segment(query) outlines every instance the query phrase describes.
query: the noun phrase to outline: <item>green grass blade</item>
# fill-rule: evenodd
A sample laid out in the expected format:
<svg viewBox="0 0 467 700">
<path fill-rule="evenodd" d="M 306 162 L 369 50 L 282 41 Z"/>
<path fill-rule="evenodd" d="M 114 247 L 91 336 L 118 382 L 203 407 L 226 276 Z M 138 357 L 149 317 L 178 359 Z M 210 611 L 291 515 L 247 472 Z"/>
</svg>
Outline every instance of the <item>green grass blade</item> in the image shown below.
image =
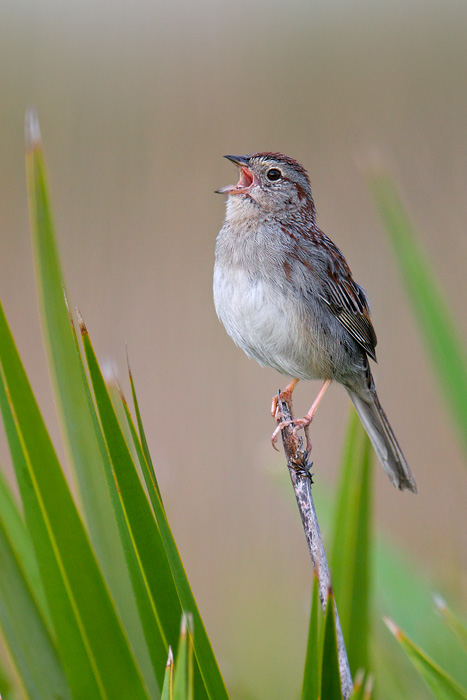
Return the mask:
<svg viewBox="0 0 467 700">
<path fill-rule="evenodd" d="M 71 700 L 71 693 L 48 625 L 43 613 L 43 606 L 39 604 L 24 568 L 23 561 L 31 568 L 31 553 L 26 545 L 29 539 L 14 503 L 1 476 L 0 495 L 0 559 L 1 565 L 0 588 L 0 624 L 6 644 L 30 700 L 40 700 L 47 697 L 54 697 Z M 26 554 L 26 558 L 22 560 L 22 554 Z M 43 590 L 40 583 L 39 592 Z"/>
<path fill-rule="evenodd" d="M 334 597 L 331 590 L 328 595 L 326 610 L 324 621 L 324 630 L 322 654 L 321 687 L 320 699 L 324 700 L 342 700 L 342 694 L 339 668 L 338 649 L 336 632 L 334 602 Z"/>
<path fill-rule="evenodd" d="M 352 409 L 343 456 L 339 491 L 334 522 L 334 531 L 331 562 L 334 590 L 339 609 L 339 614 L 352 674 L 361 668 L 368 670 L 369 660 L 370 611 L 370 562 L 371 540 L 371 470 L 372 450 L 371 445 L 356 414 Z"/>
<path fill-rule="evenodd" d="M 404 621 L 404 631 L 434 660 L 463 686 L 467 686 L 467 666 L 464 652 L 453 638 L 452 634 L 440 616 L 434 614 L 432 597 L 433 585 L 424 571 L 418 571 L 412 559 L 407 558 L 386 539 L 381 537 L 375 550 L 375 580 L 376 604 L 380 614 L 390 618 Z M 378 665 L 378 681 L 391 683 L 395 680 L 393 672 L 394 660 L 386 663 L 391 650 L 385 628 L 381 625 L 381 641 L 387 640 L 385 647 L 386 652 Z M 383 663 L 387 668 L 383 679 Z M 410 696 L 416 695 L 414 687 Z M 401 661 L 407 661 L 404 656 Z M 396 647 L 395 652 L 401 651 Z"/>
<path fill-rule="evenodd" d="M 14 692 L 13 687 L 16 682 L 12 680 L 11 673 L 11 669 L 6 670 L 5 665 L 5 661 L 2 653 L 0 656 L 0 686 L 2 690 L 2 700 L 17 700 L 17 694 Z M 3 646 L 5 645 L 5 641 L 0 634 L 0 641 Z"/>
<path fill-rule="evenodd" d="M 197 634 L 194 646 L 195 668 L 195 694 L 197 698 L 207 697 L 213 700 L 226 700 L 228 696 L 216 661 L 169 526 L 159 494 L 151 478 L 147 484 L 153 510 L 148 501 L 117 419 L 100 370 L 86 328 L 82 325 L 83 343 L 100 415 L 121 497 L 128 500 L 124 503 L 126 517 L 144 574 L 168 642 L 174 645 L 177 640 L 179 620 L 184 610 L 191 613 Z"/>
<path fill-rule="evenodd" d="M 183 615 L 178 650 L 175 661 L 173 700 L 188 700 L 188 696 L 189 692 L 188 687 L 189 643 L 189 639 L 187 629 L 187 624 L 186 617 Z"/>
<path fill-rule="evenodd" d="M 155 515 L 167 555 L 176 587 L 181 603 L 182 609 L 190 613 L 193 619 L 193 627 L 196 631 L 196 637 L 193 641 L 193 648 L 195 663 L 195 697 L 197 697 L 197 685 L 196 670 L 200 672 L 210 700 L 228 700 L 228 695 L 202 619 L 185 572 L 182 561 L 169 525 L 158 489 L 157 480 L 152 488 L 150 479 L 147 483 Z M 133 386 L 133 396 L 137 405 L 136 393 Z M 144 435 L 144 429 L 140 419 L 140 430 Z"/>
<path fill-rule="evenodd" d="M 144 594 L 138 594 L 144 584 L 139 575 L 135 577 L 136 566 L 132 558 L 134 550 L 126 523 L 107 448 L 101 430 L 87 380 L 84 366 L 82 362 L 73 322 L 70 318 L 82 372 L 85 379 L 85 389 L 100 451 L 108 489 L 117 524 L 120 540 L 118 544 L 122 544 L 123 550 L 118 547 L 116 561 L 120 562 L 120 553 L 125 552 L 124 559 L 121 565 L 123 569 L 117 579 L 111 577 L 112 587 L 112 592 L 118 594 L 117 608 L 121 616 L 124 627 L 128 634 L 131 646 L 139 663 L 140 668 L 151 696 L 155 698 L 159 696 L 159 672 L 162 673 L 160 662 L 165 652 L 159 657 L 159 653 L 165 649 L 164 643 L 157 656 L 157 673 L 155 673 L 154 660 L 150 658 L 150 652 L 153 648 L 148 648 L 144 627 L 152 625 L 153 620 L 150 610 L 140 610 L 147 602 L 144 598 Z M 121 574 L 128 573 L 129 577 Z"/>
<path fill-rule="evenodd" d="M 153 468 L 148 465 L 146 459 L 146 451 L 144 451 L 127 404 L 126 400 L 120 387 L 118 387 L 122 407 L 124 411 L 126 419 L 126 425 L 129 429 L 133 447 L 134 447 L 143 476 L 145 480 L 146 486 L 154 512 L 162 512 L 163 507 L 154 473 Z M 187 690 L 188 696 L 183 695 L 184 698 L 191 698 L 194 691 L 193 674 L 193 650 L 194 642 L 192 632 L 192 615 L 188 614 L 188 619 L 191 620 L 188 630 L 189 635 L 188 646 L 188 659 L 187 663 L 188 671 L 188 683 Z M 137 399 L 132 378 L 130 373 L 130 380 L 132 385 L 133 398 L 137 406 Z M 144 429 L 140 415 L 139 422 L 139 426 L 142 434 L 144 435 Z M 180 654 L 180 650 L 178 650 L 176 668 Z M 174 688 L 178 686 L 175 682 Z M 184 633 L 182 637 L 184 640 Z"/>
<path fill-rule="evenodd" d="M 64 296 L 64 280 L 57 247 L 52 212 L 48 190 L 47 175 L 40 137 L 39 126 L 35 112 L 30 110 L 26 118 L 26 167 L 31 226 L 38 292 L 44 337 L 48 354 L 50 371 L 54 382 L 56 399 L 62 426 L 72 463 L 76 472 L 87 521 L 92 539 L 100 560 L 108 571 L 121 571 L 123 561 L 116 558 L 116 544 L 118 540 L 113 512 L 110 504 L 94 428 L 89 411 L 82 373 Z"/>
<path fill-rule="evenodd" d="M 467 357 L 449 307 L 439 286 L 436 276 L 427 259 L 421 244 L 415 235 L 412 224 L 389 175 L 384 171 L 375 171 L 370 176 L 369 185 L 387 233 L 393 245 L 403 280 L 435 371 L 457 427 L 463 447 L 467 449 Z"/>
<path fill-rule="evenodd" d="M 128 565 L 134 582 L 142 581 L 137 590 L 137 600 L 154 669 L 162 686 L 163 678 L 161 659 L 166 657 L 169 645 L 176 647 L 179 633 L 179 622 L 182 614 L 182 610 L 158 527 L 138 474 L 115 411 L 84 324 L 80 320 L 83 345 L 102 427 L 118 489 L 121 510 L 129 537 L 130 549 L 126 547 Z M 147 619 L 143 615 L 150 615 Z"/>
<path fill-rule="evenodd" d="M 128 369 L 133 400 L 137 422 L 140 435 L 140 439 L 147 467 L 145 471 L 149 470 L 150 479 L 153 483 L 154 488 L 157 492 L 157 493 L 162 504 L 162 499 L 150 453 L 142 421 L 138 402 L 130 366 L 127 357 L 128 365 Z M 146 484 L 147 482 L 146 478 L 145 476 Z"/>
<path fill-rule="evenodd" d="M 17 504 L 3 474 L 0 471 L 0 518 L 7 537 L 13 549 L 16 559 L 20 562 L 30 590 L 34 591 L 34 595 L 41 612 L 47 623 L 51 629 L 50 614 L 34 550 L 30 536 L 26 529 Z M 1 412 L 9 444 L 15 446 L 16 461 L 22 460 L 22 452 L 14 422 L 4 391 L 0 391 L 0 398 Z"/>
<path fill-rule="evenodd" d="M 173 674 L 174 662 L 172 650 L 170 646 L 169 647 L 168 658 L 165 671 L 164 680 L 162 691 L 161 700 L 173 700 Z"/>
<path fill-rule="evenodd" d="M 162 688 L 165 675 L 161 660 L 167 656 L 170 641 L 175 646 L 178 636 L 178 622 L 181 609 L 158 530 L 127 444 L 116 415 L 114 406 L 96 359 L 89 336 L 81 320 L 82 340 L 110 459 L 105 466 L 109 480 L 116 479 L 117 487 L 113 491 L 115 496 L 112 500 L 114 506 L 138 609 L 154 674 Z"/>
<path fill-rule="evenodd" d="M 132 442 L 138 461 L 139 466 L 145 482 L 148 495 L 154 512 L 164 507 L 152 465 L 149 465 L 146 458 L 146 453 L 135 426 L 125 398 L 119 386 L 121 403 L 123 408 L 127 425 L 129 430 Z"/>
<path fill-rule="evenodd" d="M 458 683 L 451 678 L 415 644 L 390 620 L 386 619 L 386 623 L 390 630 L 406 652 L 410 659 L 433 693 L 437 700 L 467 700 L 467 691 L 463 689 Z"/>
<path fill-rule="evenodd" d="M 191 614 L 188 614 L 187 618 L 188 630 L 188 695 L 187 700 L 194 700 L 195 696 L 194 669 L 194 635 L 193 618 Z"/>
<path fill-rule="evenodd" d="M 435 603 L 442 616 L 447 626 L 458 639 L 465 652 L 467 652 L 467 629 L 466 627 L 447 606 L 444 600 L 440 596 L 436 595 L 435 598 Z"/>
<path fill-rule="evenodd" d="M 14 463 L 22 498 L 27 526 L 31 534 L 54 627 L 58 651 L 74 698 L 113 698 L 126 693 L 134 699 L 149 700 L 88 540 L 87 535 L 71 495 L 18 354 L 1 305 L 0 307 L 0 363 L 2 378 L 0 389 L 8 401 L 23 454 L 22 459 Z"/>
<path fill-rule="evenodd" d="M 319 598 L 319 586 L 316 574 L 314 574 L 313 581 L 310 618 L 307 647 L 304 675 L 302 689 L 302 700 L 318 700 L 320 683 L 319 674 L 319 670 L 320 651 L 318 642 L 319 638 L 319 617 L 321 609 Z"/>
<path fill-rule="evenodd" d="M 56 402 L 71 464 L 76 474 L 87 525 L 94 548 L 139 662 L 151 691 L 154 686 L 153 678 L 141 626 L 131 591 L 131 587 L 104 473 L 103 463 L 107 458 L 96 419 L 76 338 L 64 296 L 64 282 L 55 234 L 44 157 L 41 144 L 37 117 L 34 112 L 28 112 L 26 126 L 27 147 L 26 162 L 32 238 L 43 333 L 48 354 L 49 368 L 54 381 Z"/>
</svg>

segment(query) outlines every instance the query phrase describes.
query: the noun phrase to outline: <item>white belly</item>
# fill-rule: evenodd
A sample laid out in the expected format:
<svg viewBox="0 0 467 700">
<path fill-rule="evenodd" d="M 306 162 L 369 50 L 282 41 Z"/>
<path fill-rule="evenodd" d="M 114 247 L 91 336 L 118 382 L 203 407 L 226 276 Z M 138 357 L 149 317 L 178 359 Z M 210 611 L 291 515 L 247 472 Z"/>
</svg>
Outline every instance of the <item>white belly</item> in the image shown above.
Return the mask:
<svg viewBox="0 0 467 700">
<path fill-rule="evenodd" d="M 225 269 L 216 264 L 214 274 L 214 300 L 217 313 L 227 332 L 238 346 L 242 348 L 249 357 L 253 358 L 263 365 L 271 367 L 284 374 L 301 379 L 318 378 L 322 376 L 322 369 L 315 366 L 315 349 L 309 315 L 301 312 L 296 302 L 290 303 L 289 299 L 274 286 L 263 279 L 251 280 L 247 273 L 238 269 Z"/>
</svg>

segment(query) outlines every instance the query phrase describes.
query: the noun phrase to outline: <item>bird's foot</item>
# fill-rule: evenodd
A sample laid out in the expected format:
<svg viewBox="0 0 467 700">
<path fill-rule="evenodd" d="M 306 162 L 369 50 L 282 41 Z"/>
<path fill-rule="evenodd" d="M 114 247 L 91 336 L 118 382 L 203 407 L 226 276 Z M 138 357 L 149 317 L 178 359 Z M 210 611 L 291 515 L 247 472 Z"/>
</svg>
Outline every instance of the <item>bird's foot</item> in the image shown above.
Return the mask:
<svg viewBox="0 0 467 700">
<path fill-rule="evenodd" d="M 277 450 L 276 443 L 278 434 L 282 429 L 288 425 L 292 425 L 294 430 L 304 428 L 306 440 L 306 447 L 308 455 L 311 451 L 312 446 L 309 436 L 309 426 L 313 419 L 319 404 L 323 397 L 332 380 L 330 379 L 325 379 L 321 389 L 309 411 L 304 418 L 295 420 L 289 420 L 280 422 L 273 434 L 271 439 L 273 447 Z M 298 380 L 293 380 L 286 388 L 285 392 L 289 390 L 290 394 Z M 279 416 L 274 415 L 278 421 L 279 420 Z M 276 407 L 276 414 L 277 412 L 277 405 Z"/>
<path fill-rule="evenodd" d="M 304 429 L 306 440 L 306 450 L 308 455 L 311 453 L 312 445 L 309 435 L 309 426 L 312 421 L 313 416 L 306 415 L 305 418 L 281 421 L 274 431 L 271 438 L 272 445 L 278 452 L 278 449 L 276 445 L 278 436 L 284 427 L 291 426 L 296 436 L 296 431 L 304 427 Z"/>
</svg>

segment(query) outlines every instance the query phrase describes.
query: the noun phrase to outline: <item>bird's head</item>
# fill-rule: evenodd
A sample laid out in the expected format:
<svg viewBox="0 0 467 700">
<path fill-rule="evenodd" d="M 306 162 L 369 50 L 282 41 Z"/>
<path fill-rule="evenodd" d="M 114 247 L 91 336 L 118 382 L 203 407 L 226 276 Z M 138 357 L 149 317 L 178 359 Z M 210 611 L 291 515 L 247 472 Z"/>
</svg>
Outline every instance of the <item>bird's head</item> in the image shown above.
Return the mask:
<svg viewBox="0 0 467 700">
<path fill-rule="evenodd" d="M 218 190 L 218 193 L 229 195 L 229 200 L 234 199 L 231 203 L 236 210 L 242 205 L 250 208 L 257 208 L 261 211 L 281 218 L 287 214 L 299 210 L 306 210 L 308 217 L 314 218 L 314 208 L 309 179 L 306 171 L 296 160 L 278 153 L 263 152 L 244 156 L 227 155 L 226 158 L 238 166 L 240 173 L 240 178 L 237 185 L 228 185 Z"/>
</svg>

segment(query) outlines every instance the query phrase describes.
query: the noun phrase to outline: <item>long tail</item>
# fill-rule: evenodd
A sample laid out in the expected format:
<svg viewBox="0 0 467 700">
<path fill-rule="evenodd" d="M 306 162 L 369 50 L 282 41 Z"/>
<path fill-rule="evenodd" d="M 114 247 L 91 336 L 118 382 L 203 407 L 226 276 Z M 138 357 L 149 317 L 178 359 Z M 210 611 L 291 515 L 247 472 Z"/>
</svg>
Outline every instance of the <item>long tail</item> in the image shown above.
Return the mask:
<svg viewBox="0 0 467 700">
<path fill-rule="evenodd" d="M 368 435 L 378 457 L 383 467 L 393 484 L 400 490 L 407 489 L 417 494 L 416 482 L 401 450 L 374 388 L 369 397 L 369 401 L 364 400 L 352 390 L 347 389 L 353 404 Z"/>
</svg>

